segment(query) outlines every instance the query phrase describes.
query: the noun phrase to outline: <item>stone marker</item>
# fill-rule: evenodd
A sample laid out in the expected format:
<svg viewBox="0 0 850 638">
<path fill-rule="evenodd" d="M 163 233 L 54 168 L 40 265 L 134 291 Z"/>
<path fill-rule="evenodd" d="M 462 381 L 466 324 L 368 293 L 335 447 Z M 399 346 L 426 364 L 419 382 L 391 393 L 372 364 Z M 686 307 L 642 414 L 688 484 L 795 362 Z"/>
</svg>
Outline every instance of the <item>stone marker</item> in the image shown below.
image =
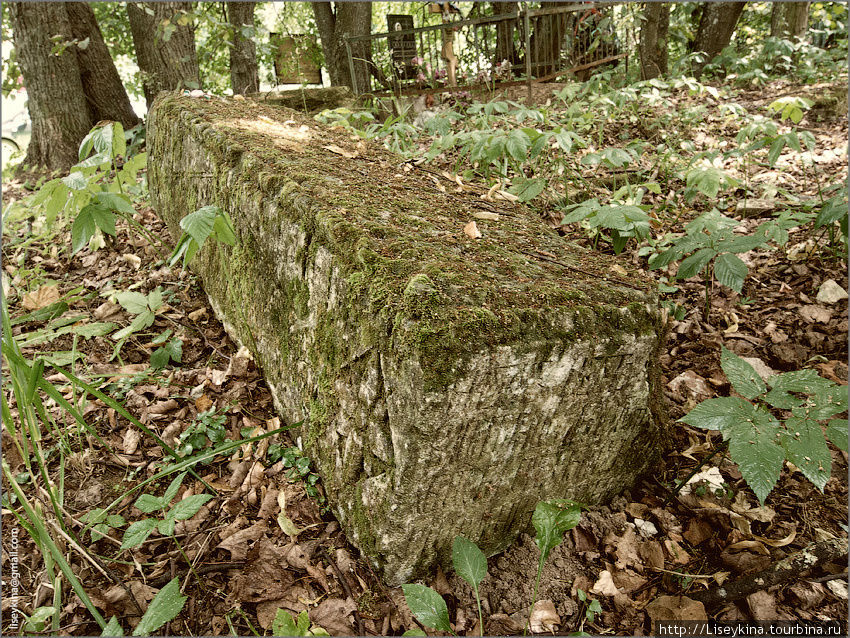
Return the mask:
<svg viewBox="0 0 850 638">
<path fill-rule="evenodd" d="M 181 217 L 207 204 L 226 208 L 238 233 L 236 247 L 206 245 L 191 265 L 201 275 L 212 306 L 231 335 L 253 351 L 285 420 L 301 422 L 300 441 L 317 464 L 330 504 L 350 538 L 394 584 L 422 576 L 439 563 L 449 565 L 453 538 L 461 533 L 491 554 L 505 549 L 519 533 L 530 528 L 530 513 L 541 498 L 568 497 L 592 504 L 619 494 L 657 460 L 662 430 L 657 361 L 662 320 L 650 282 L 603 255 L 573 246 L 546 228 L 540 217 L 506 201 L 485 201 L 479 188 L 464 190 L 455 182 L 441 179 L 339 129 L 328 129 L 291 111 L 247 102 L 161 95 L 148 115 L 148 178 L 153 204 L 177 239 Z M 474 218 L 482 237 L 472 238 L 463 229 Z"/>
</svg>

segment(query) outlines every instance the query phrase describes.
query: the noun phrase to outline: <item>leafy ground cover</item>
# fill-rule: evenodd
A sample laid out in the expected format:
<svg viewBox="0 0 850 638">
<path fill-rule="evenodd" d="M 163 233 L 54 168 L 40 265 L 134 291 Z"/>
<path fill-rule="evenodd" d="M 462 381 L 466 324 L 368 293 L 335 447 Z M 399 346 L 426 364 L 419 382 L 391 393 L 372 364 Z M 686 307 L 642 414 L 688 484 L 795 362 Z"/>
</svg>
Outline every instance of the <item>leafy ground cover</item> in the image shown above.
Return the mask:
<svg viewBox="0 0 850 638">
<path fill-rule="evenodd" d="M 541 545 L 527 535 L 487 564 L 486 578 L 439 574 L 430 585 L 444 600 L 453 633 L 515 634 L 524 631 L 533 599 L 539 600 L 531 626 L 542 631 L 632 634 L 649 632 L 652 620 L 683 612 L 707 593 L 764 569 L 814 543 L 847 543 L 847 423 L 823 441 L 820 471 L 780 459 L 775 483 L 754 474 L 724 432 L 700 427 L 693 410 L 705 400 L 749 397 L 731 363 L 742 358 L 768 386 L 777 374 L 799 371 L 843 387 L 847 382 L 847 150 L 846 77 L 832 83 L 800 85 L 778 80 L 756 90 L 712 87 L 686 79 L 613 88 L 601 82 L 537 87 L 533 104 L 523 104 L 524 88 L 484 104 L 455 103 L 412 126 L 407 117 L 370 121 L 328 111 L 319 117 L 402 152 L 406 170 L 425 171 L 448 198 L 457 188 L 478 194 L 490 217 L 525 201 L 568 240 L 610 252 L 655 275 L 671 320 L 662 362 L 671 427 L 665 461 L 640 484 L 607 506 L 588 508 L 541 564 Z M 124 632 L 185 634 L 318 633 L 378 635 L 421 629 L 400 588 L 384 587 L 327 512 L 319 479 L 274 412 L 271 396 L 250 356 L 230 342 L 193 275 L 167 256 L 175 243 L 144 199 L 144 172 L 112 130 L 92 136 L 78 172 L 49 184 L 35 204 L 25 199 L 41 183 L 6 180 L 3 249 L 3 288 L 10 312 L 4 327 L 4 378 L 14 377 L 20 391 L 4 393 L 3 568 L 11 568 L 13 544 L 27 629 L 93 636 L 114 616 Z M 847 614 L 846 564 L 838 552 L 776 586 L 707 609 L 719 619 L 844 619 Z M 77 202 L 46 225 L 43 209 L 63 193 Z M 768 404 L 778 422 L 789 423 L 798 404 Z M 476 240 L 475 224 L 458 230 L 459 241 Z M 787 395 L 802 405 L 804 391 L 794 386 Z"/>
</svg>

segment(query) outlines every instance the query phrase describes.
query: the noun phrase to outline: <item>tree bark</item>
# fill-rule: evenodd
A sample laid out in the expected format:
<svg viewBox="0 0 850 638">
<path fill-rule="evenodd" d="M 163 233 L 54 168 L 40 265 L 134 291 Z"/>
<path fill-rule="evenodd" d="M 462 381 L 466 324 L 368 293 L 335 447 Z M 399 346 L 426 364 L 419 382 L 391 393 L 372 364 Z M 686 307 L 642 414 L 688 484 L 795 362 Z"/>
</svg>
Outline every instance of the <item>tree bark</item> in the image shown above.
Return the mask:
<svg viewBox="0 0 850 638">
<path fill-rule="evenodd" d="M 32 132 L 24 165 L 44 167 L 50 170 L 65 170 L 78 161 L 78 146 L 92 126 L 91 113 L 85 97 L 75 45 L 70 43 L 74 38 L 65 2 L 37 3 L 12 1 L 9 5 L 13 34 L 13 40 L 27 93 Z M 63 49 L 54 55 L 54 37 Z"/>
<path fill-rule="evenodd" d="M 126 130 L 138 125 L 141 121 L 133 110 L 128 95 L 109 52 L 105 44 L 91 5 L 84 2 L 68 2 L 66 6 L 73 37 L 79 41 L 89 40 L 86 48 L 76 47 L 77 56 L 83 89 L 91 111 L 92 123 L 102 120 L 119 121 Z"/>
<path fill-rule="evenodd" d="M 647 80 L 668 74 L 668 36 L 670 12 L 670 3 L 646 2 L 644 6 L 644 20 L 641 27 L 639 45 L 642 79 Z"/>
<path fill-rule="evenodd" d="M 159 91 L 200 87 L 200 75 L 194 39 L 194 27 L 190 24 L 177 24 L 182 12 L 192 12 L 192 2 L 127 2 L 127 11 L 138 64 L 142 77 L 143 91 L 149 108 Z"/>
<path fill-rule="evenodd" d="M 773 37 L 797 37 L 801 38 L 805 35 L 808 25 L 808 14 L 810 2 L 774 2 L 771 17 L 771 28 L 770 35 Z"/>
<path fill-rule="evenodd" d="M 351 42 L 352 55 L 354 59 L 354 79 L 351 76 L 344 36 L 367 35 L 371 33 L 372 2 L 337 2 L 333 9 L 330 2 L 311 2 L 322 46 L 326 66 L 333 86 L 343 85 L 351 87 L 357 93 L 369 92 L 370 86 L 371 45 L 369 41 Z"/>
<path fill-rule="evenodd" d="M 705 65 L 715 58 L 730 42 L 738 21 L 747 2 L 704 2 L 696 36 L 692 47 L 693 51 L 703 53 L 703 61 L 695 64 L 694 73 L 696 77 L 700 76 Z"/>
<path fill-rule="evenodd" d="M 241 30 L 243 26 L 253 27 L 256 2 L 226 2 L 227 16 L 233 35 L 232 47 L 230 49 L 230 65 L 231 87 L 234 94 L 243 94 L 259 92 L 259 81 L 255 41 L 250 37 L 246 37 Z"/>
</svg>

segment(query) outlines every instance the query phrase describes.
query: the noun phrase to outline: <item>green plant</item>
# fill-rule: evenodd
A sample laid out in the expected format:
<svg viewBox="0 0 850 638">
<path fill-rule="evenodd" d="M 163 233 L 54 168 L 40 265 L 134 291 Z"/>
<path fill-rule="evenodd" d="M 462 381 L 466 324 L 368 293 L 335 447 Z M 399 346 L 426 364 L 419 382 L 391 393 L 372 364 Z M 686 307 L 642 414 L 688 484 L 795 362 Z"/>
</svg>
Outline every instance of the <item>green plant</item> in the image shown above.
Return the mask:
<svg viewBox="0 0 850 638">
<path fill-rule="evenodd" d="M 130 195 L 140 193 L 137 183 L 138 172 L 146 165 L 146 153 L 140 153 L 128 158 L 125 134 L 119 122 L 108 122 L 94 127 L 81 143 L 79 153 L 80 162 L 72 167 L 69 175 L 46 182 L 28 201 L 28 207 L 45 215 L 45 223 L 49 228 L 60 212 L 64 210 L 74 216 L 71 228 L 72 252 L 76 253 L 87 245 L 98 248 L 104 244 L 91 242 L 99 236 L 98 231 L 114 236 L 116 232 L 115 219 L 120 216 L 137 232 L 143 235 L 155 246 L 162 243 L 133 218 L 135 212 Z"/>
<path fill-rule="evenodd" d="M 274 636 L 329 636 L 328 632 L 318 625 L 312 624 L 307 611 L 302 611 L 298 616 L 297 620 L 289 613 L 284 610 L 278 608 L 272 626 L 272 632 Z"/>
<path fill-rule="evenodd" d="M 126 524 L 126 521 L 123 516 L 116 514 L 108 514 L 103 508 L 96 508 L 82 515 L 80 520 L 90 526 L 90 533 L 92 541 L 98 541 L 109 533 L 110 529 L 116 529 Z"/>
<path fill-rule="evenodd" d="M 145 514 L 160 513 L 162 518 L 153 517 L 142 519 L 131 524 L 125 531 L 121 546 L 122 550 L 140 546 L 156 528 L 163 536 L 173 536 L 176 522 L 188 519 L 195 515 L 206 502 L 214 497 L 210 494 L 195 494 L 181 500 L 172 506 L 169 505 L 176 495 L 187 473 L 182 472 L 172 480 L 161 498 L 145 493 L 139 496 L 133 505 Z"/>
<path fill-rule="evenodd" d="M 594 198 L 577 204 L 567 206 L 563 209 L 565 214 L 561 221 L 562 225 L 579 222 L 586 224 L 595 234 L 595 242 L 600 237 L 602 229 L 610 231 L 610 241 L 615 253 L 619 254 L 625 247 L 630 238 L 634 238 L 639 241 L 648 237 L 650 231 L 649 216 L 642 207 L 635 205 L 619 204 L 601 205 L 598 200 Z"/>
<path fill-rule="evenodd" d="M 676 272 L 676 278 L 682 280 L 698 275 L 704 271 L 704 281 L 706 286 L 705 303 L 703 313 L 704 319 L 708 319 L 710 307 L 709 288 L 715 278 L 720 283 L 739 293 L 748 274 L 748 266 L 736 255 L 765 245 L 767 241 L 765 230 L 761 230 L 752 235 L 737 235 L 734 229 L 738 222 L 721 214 L 717 209 L 713 209 L 686 225 L 684 234 L 675 239 L 669 248 L 650 257 L 649 262 L 650 269 L 658 269 L 681 259 Z M 713 261 L 713 269 L 707 268 Z"/>
<path fill-rule="evenodd" d="M 436 591 L 426 586 L 415 584 L 404 584 L 402 588 L 408 605 L 415 617 L 425 626 L 454 634 L 451 627 L 445 601 Z M 480 635 L 483 635 L 483 618 L 478 587 L 487 574 L 487 561 L 485 555 L 476 544 L 462 536 L 458 535 L 453 542 L 452 561 L 456 571 L 473 589 L 478 607 Z M 420 635 L 416 633 L 406 632 L 405 635 Z"/>
<path fill-rule="evenodd" d="M 156 594 L 134 630 L 131 636 L 149 636 L 176 617 L 182 610 L 188 597 L 181 595 L 179 582 L 177 578 L 173 578 Z M 103 630 L 102 636 L 124 636 L 123 629 L 115 616 L 113 616 Z"/>
<path fill-rule="evenodd" d="M 183 343 L 181 339 L 177 337 L 169 339 L 171 335 L 171 330 L 167 329 L 151 341 L 152 344 L 160 346 L 151 355 L 151 365 L 156 370 L 163 368 L 171 361 L 179 364 L 182 360 L 182 347 Z"/>
<path fill-rule="evenodd" d="M 590 635 L 583 632 L 585 622 L 592 623 L 595 621 L 596 614 L 601 613 L 602 610 L 601 605 L 598 600 L 589 598 L 583 590 L 579 588 L 577 591 L 577 596 L 584 609 L 584 618 L 582 619 L 579 631 L 571 635 Z"/>
<path fill-rule="evenodd" d="M 276 442 L 268 447 L 267 458 L 270 463 L 281 461 L 286 469 L 285 475 L 291 481 L 304 481 L 305 491 L 309 496 L 322 500 L 323 497 L 317 486 L 320 479 L 318 475 L 311 470 L 311 460 L 298 447 L 292 446 L 286 447 Z"/>
<path fill-rule="evenodd" d="M 531 605 L 529 609 L 529 619 L 537 600 L 537 595 L 543 567 L 550 552 L 562 542 L 564 533 L 575 527 L 580 522 L 581 512 L 581 505 L 565 498 L 539 502 L 532 516 L 532 523 L 537 533 L 534 540 L 540 551 L 540 554 Z M 524 636 L 528 626 L 528 620 L 524 632 Z"/>
<path fill-rule="evenodd" d="M 184 232 L 169 259 L 169 265 L 173 266 L 182 258 L 184 268 L 190 262 L 209 237 L 213 237 L 214 240 L 231 246 L 235 245 L 236 237 L 232 221 L 228 213 L 219 207 L 214 205 L 202 207 L 182 218 L 179 225 Z"/>
<path fill-rule="evenodd" d="M 784 461 L 789 461 L 822 492 L 831 474 L 831 456 L 826 442 L 827 438 L 843 451 L 848 449 L 848 421 L 832 417 L 847 411 L 847 389 L 821 377 L 813 370 L 803 370 L 779 374 L 763 381 L 750 364 L 723 347 L 721 355 L 721 365 L 733 388 L 740 396 L 708 399 L 698 405 L 680 421 L 701 429 L 719 430 L 728 443 L 730 456 L 738 465 L 744 479 L 762 503 L 776 484 Z"/>
<path fill-rule="evenodd" d="M 216 414 L 216 409 L 212 408 L 206 411 L 199 412 L 193 420 L 192 424 L 180 435 L 176 449 L 180 456 L 187 458 L 198 451 L 205 450 L 210 444 L 214 446 L 223 443 L 226 439 L 227 432 L 225 426 L 226 414 Z"/>
</svg>

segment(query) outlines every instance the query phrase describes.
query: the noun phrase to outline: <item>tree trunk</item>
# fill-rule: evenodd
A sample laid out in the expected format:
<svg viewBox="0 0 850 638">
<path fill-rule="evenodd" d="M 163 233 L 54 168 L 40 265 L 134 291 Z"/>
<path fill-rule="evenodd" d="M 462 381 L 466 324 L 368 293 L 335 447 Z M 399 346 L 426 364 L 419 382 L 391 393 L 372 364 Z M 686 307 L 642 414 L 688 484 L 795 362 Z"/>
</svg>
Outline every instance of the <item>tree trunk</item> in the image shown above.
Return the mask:
<svg viewBox="0 0 850 638">
<path fill-rule="evenodd" d="M 715 58 L 729 43 L 734 32 L 739 18 L 747 2 L 704 2 L 703 7 L 695 40 L 692 47 L 693 51 L 703 53 L 703 61 L 695 64 L 694 74 L 699 78 L 705 65 Z"/>
<path fill-rule="evenodd" d="M 644 8 L 644 20 L 641 27 L 639 45 L 642 79 L 647 80 L 666 75 L 668 71 L 668 48 L 667 39 L 669 26 L 670 10 L 670 3 L 646 2 Z"/>
<path fill-rule="evenodd" d="M 808 13 L 810 2 L 774 2 L 771 17 L 771 28 L 770 35 L 773 37 L 796 37 L 801 38 L 805 35 L 808 24 Z"/>
<path fill-rule="evenodd" d="M 243 94 L 258 92 L 259 86 L 258 69 L 256 55 L 256 46 L 252 37 L 246 37 L 241 30 L 243 26 L 253 27 L 256 2 L 226 2 L 227 16 L 233 35 L 232 47 L 230 49 L 230 65 L 231 87 L 234 94 Z"/>
<path fill-rule="evenodd" d="M 344 36 L 367 35 L 371 33 L 371 24 L 372 6 L 371 2 L 337 2 L 332 10 L 331 2 L 311 2 L 322 45 L 326 66 L 333 86 L 343 85 L 351 87 L 357 94 L 370 91 L 370 75 L 371 45 L 369 41 L 352 42 L 351 46 L 354 63 L 355 76 L 352 80 L 345 43 Z"/>
<path fill-rule="evenodd" d="M 127 11 L 138 64 L 142 77 L 143 91 L 149 108 L 159 91 L 200 87 L 200 75 L 194 39 L 194 27 L 190 24 L 179 25 L 178 21 L 183 12 L 192 12 L 192 2 L 127 2 Z"/>
<path fill-rule="evenodd" d="M 497 33 L 496 46 L 493 65 L 497 66 L 507 59 L 513 66 L 519 66 L 521 62 L 514 45 L 514 34 L 517 28 L 518 23 L 517 19 L 510 19 L 499 22 L 496 27 Z M 518 12 L 518 2 L 492 2 L 493 13 L 495 17 L 502 14 L 509 14 Z"/>
<path fill-rule="evenodd" d="M 91 113 L 84 94 L 75 45 L 69 43 L 74 40 L 66 4 L 61 2 L 37 3 L 11 1 L 9 5 L 14 45 L 27 93 L 32 132 L 24 164 L 64 171 L 77 162 L 79 145 L 92 126 Z M 58 54 L 53 52 L 55 46 L 65 47 Z"/>
<path fill-rule="evenodd" d="M 83 89 L 90 108 L 93 123 L 102 120 L 119 121 L 125 129 L 129 129 L 140 123 L 140 119 L 133 110 L 128 95 L 105 43 L 91 6 L 84 2 L 68 2 L 66 6 L 73 37 L 79 41 L 89 40 L 86 48 L 76 47 L 77 56 Z"/>
</svg>

